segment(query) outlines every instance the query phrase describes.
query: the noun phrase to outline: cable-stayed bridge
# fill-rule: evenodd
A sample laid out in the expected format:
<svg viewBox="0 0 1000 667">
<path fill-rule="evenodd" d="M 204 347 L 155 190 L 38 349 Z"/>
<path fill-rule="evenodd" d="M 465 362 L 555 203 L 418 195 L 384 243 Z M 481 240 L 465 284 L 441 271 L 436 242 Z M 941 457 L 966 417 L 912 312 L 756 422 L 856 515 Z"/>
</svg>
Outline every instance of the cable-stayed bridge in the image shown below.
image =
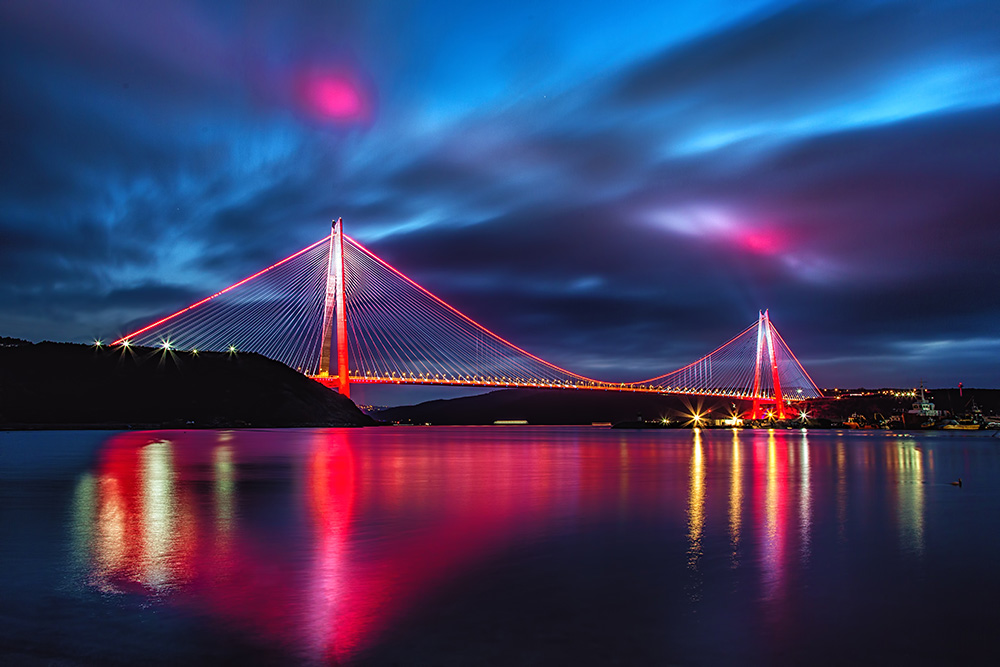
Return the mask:
<svg viewBox="0 0 1000 667">
<path fill-rule="evenodd" d="M 352 383 L 581 389 L 666 393 L 752 400 L 752 416 L 759 419 L 768 405 L 772 414 L 784 419 L 787 403 L 822 395 L 772 323 L 766 310 L 743 331 L 708 354 L 677 370 L 634 382 L 611 382 L 583 376 L 539 358 L 476 322 L 403 274 L 343 232 L 341 219 L 334 222 L 329 236 L 206 298 L 116 340 L 115 345 L 142 345 L 176 350 L 253 351 L 279 361 L 347 395 Z"/>
</svg>

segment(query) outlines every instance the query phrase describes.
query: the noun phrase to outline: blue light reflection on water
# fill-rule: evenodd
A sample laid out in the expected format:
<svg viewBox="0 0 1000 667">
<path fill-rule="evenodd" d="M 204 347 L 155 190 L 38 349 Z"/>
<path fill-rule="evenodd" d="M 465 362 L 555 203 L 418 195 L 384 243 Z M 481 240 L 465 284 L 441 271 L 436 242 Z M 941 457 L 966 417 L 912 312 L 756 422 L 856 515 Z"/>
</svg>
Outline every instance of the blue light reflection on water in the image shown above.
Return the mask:
<svg viewBox="0 0 1000 667">
<path fill-rule="evenodd" d="M 548 662 L 715 664 L 757 662 L 989 661 L 1000 581 L 994 569 L 1000 550 L 1000 440 L 980 435 L 705 430 L 632 432 L 585 428 L 484 427 L 98 433 L 0 433 L 0 657 L 78 660 L 85 663 L 211 661 L 439 664 Z"/>
</svg>

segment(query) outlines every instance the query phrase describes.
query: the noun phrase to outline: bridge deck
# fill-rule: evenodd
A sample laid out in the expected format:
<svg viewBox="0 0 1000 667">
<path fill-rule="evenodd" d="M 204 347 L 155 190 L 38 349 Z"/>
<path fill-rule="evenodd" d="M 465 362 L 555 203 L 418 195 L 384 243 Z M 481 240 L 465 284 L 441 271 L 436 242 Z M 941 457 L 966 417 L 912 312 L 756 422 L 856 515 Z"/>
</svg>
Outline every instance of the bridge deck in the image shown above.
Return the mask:
<svg viewBox="0 0 1000 667">
<path fill-rule="evenodd" d="M 609 391 L 732 398 L 746 400 L 753 400 L 753 396 L 748 393 L 723 390 L 712 391 L 703 389 L 660 386 L 649 386 L 626 383 L 588 383 L 584 382 L 572 383 L 526 381 L 510 380 L 505 381 L 466 379 L 414 377 L 378 377 L 349 375 L 350 384 L 434 385 L 439 386 L 498 388 L 534 388 Z M 307 376 L 329 388 L 336 388 L 338 384 L 338 376 Z M 805 400 L 794 396 L 786 396 L 782 398 L 786 403 Z M 774 397 L 762 397 L 757 400 L 764 402 L 774 402 Z"/>
</svg>

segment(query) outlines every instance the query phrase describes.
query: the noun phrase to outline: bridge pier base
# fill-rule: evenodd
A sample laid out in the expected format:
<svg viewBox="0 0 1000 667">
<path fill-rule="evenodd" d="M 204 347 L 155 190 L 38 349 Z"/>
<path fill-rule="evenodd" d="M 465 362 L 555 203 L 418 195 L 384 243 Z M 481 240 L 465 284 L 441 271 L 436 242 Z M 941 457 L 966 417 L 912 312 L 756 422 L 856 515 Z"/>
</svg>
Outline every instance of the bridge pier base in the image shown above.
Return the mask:
<svg viewBox="0 0 1000 667">
<path fill-rule="evenodd" d="M 787 417 L 787 407 L 783 400 L 775 400 L 771 398 L 759 398 L 753 400 L 753 404 L 751 412 L 750 418 L 755 420 L 764 419 L 772 415 L 775 419 L 782 420 Z M 774 406 L 773 410 L 766 409 L 772 405 Z"/>
</svg>

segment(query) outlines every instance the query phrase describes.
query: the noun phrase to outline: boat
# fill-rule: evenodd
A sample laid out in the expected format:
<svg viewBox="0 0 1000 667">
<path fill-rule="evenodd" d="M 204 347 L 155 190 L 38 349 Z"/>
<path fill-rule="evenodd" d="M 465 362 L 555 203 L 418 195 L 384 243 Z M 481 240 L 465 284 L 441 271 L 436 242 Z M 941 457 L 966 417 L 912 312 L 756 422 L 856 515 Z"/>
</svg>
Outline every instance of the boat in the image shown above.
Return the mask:
<svg viewBox="0 0 1000 667">
<path fill-rule="evenodd" d="M 944 420 L 940 427 L 943 430 L 979 430 L 988 426 L 981 410 L 973 398 L 965 413 L 953 419 Z"/>
<path fill-rule="evenodd" d="M 887 428 L 880 419 L 880 415 L 877 415 L 871 420 L 866 419 L 862 414 L 854 413 L 847 420 L 843 422 L 842 427 L 847 429 L 862 430 L 874 430 Z"/>
<path fill-rule="evenodd" d="M 934 427 L 939 418 L 944 415 L 944 411 L 937 410 L 934 403 L 930 401 L 925 392 L 923 381 L 921 381 L 920 388 L 920 395 L 919 399 L 913 403 L 911 409 L 901 414 L 903 428 L 920 428 L 924 429 Z"/>
<path fill-rule="evenodd" d="M 944 420 L 940 425 L 940 429 L 945 430 L 979 430 L 982 428 L 982 424 L 970 419 L 962 419 L 958 420 L 952 419 Z"/>
</svg>

